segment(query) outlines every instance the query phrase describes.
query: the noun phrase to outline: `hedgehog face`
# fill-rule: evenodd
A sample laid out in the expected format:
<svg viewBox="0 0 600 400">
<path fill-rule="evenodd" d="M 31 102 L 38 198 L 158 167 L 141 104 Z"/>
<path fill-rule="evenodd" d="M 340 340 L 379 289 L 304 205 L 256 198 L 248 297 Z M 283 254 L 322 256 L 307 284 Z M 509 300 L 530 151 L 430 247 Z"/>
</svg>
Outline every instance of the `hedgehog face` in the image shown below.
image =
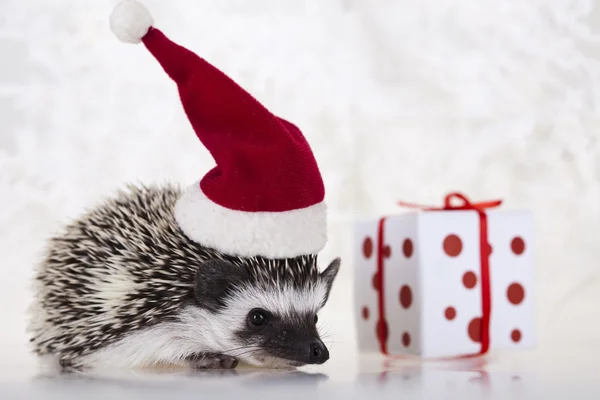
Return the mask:
<svg viewBox="0 0 600 400">
<path fill-rule="evenodd" d="M 339 270 L 340 260 L 336 258 L 321 274 L 317 270 L 315 258 L 301 260 L 269 261 L 258 267 L 255 259 L 247 263 L 236 264 L 222 261 L 217 262 L 206 268 L 205 272 L 211 270 L 215 273 L 210 279 L 206 274 L 200 274 L 196 284 L 196 295 L 199 304 L 210 309 L 223 327 L 220 331 L 228 333 L 222 351 L 252 365 L 271 367 L 296 367 L 307 364 L 321 364 L 329 360 L 329 353 L 321 338 L 317 328 L 318 313 L 325 305 L 329 297 L 330 290 Z"/>
</svg>

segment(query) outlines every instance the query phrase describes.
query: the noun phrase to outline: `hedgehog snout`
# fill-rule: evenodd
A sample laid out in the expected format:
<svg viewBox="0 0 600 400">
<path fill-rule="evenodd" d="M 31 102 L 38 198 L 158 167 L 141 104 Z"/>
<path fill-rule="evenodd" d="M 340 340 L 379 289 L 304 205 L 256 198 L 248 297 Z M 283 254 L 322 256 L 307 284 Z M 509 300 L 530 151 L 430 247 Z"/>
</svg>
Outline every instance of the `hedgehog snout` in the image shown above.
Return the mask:
<svg viewBox="0 0 600 400">
<path fill-rule="evenodd" d="M 308 349 L 309 354 L 308 359 L 308 364 L 322 364 L 329 359 L 329 352 L 327 348 L 320 338 L 314 340 L 309 344 Z"/>
<path fill-rule="evenodd" d="M 321 364 L 325 362 L 329 359 L 329 351 L 317 333 L 314 333 L 311 338 L 306 340 L 296 341 L 293 334 L 290 337 L 290 332 L 284 329 L 278 336 L 278 341 L 281 343 L 297 343 L 293 346 L 296 356 L 290 355 L 288 357 L 307 364 Z"/>
<path fill-rule="evenodd" d="M 321 364 L 327 361 L 330 356 L 327 348 L 321 339 L 316 326 L 316 317 L 311 314 L 277 316 L 264 310 L 254 310 L 250 315 L 250 326 L 255 325 L 244 334 L 254 337 L 266 353 L 281 360 L 286 360 L 292 365 L 315 364 Z"/>
</svg>

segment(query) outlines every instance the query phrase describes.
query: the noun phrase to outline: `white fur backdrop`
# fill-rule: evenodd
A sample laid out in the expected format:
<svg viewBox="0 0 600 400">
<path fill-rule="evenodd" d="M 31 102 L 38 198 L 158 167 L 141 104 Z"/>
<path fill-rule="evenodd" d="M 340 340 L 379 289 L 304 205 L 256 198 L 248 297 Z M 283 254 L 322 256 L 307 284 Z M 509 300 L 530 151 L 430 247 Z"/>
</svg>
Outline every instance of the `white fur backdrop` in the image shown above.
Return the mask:
<svg viewBox="0 0 600 400">
<path fill-rule="evenodd" d="M 588 0 L 434 0 L 180 0 L 174 1 L 144 0 L 158 25 L 169 37 L 204 57 L 231 76 L 277 114 L 298 124 L 312 145 L 326 182 L 331 221 L 330 241 L 322 263 L 339 254 L 345 261 L 323 320 L 335 340 L 332 362 L 342 365 L 342 355 L 354 354 L 350 228 L 353 219 L 395 211 L 397 200 L 439 204 L 446 192 L 459 190 L 476 200 L 504 198 L 506 208 L 528 208 L 534 211 L 536 227 L 537 318 L 540 336 L 539 351 L 555 362 L 575 348 L 600 347 L 600 147 L 600 1 Z M 29 301 L 29 278 L 47 237 L 57 228 L 128 181 L 157 182 L 172 180 L 187 184 L 199 178 L 214 164 L 192 131 L 180 105 L 176 88 L 143 46 L 120 43 L 109 31 L 108 17 L 117 0 L 0 0 L 0 304 L 2 308 L 0 347 L 2 364 L 28 368 L 33 362 L 27 353 L 24 313 Z"/>
</svg>

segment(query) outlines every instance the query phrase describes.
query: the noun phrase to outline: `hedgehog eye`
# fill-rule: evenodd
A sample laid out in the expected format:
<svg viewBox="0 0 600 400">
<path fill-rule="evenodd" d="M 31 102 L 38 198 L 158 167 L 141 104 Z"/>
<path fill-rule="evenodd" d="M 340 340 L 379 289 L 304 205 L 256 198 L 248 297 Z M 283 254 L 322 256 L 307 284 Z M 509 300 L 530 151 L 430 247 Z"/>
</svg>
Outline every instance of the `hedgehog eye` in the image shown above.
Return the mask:
<svg viewBox="0 0 600 400">
<path fill-rule="evenodd" d="M 268 319 L 268 316 L 266 311 L 259 309 L 254 309 L 256 310 L 252 310 L 249 314 L 249 320 L 252 325 L 257 326 L 261 326 L 267 323 Z"/>
<path fill-rule="evenodd" d="M 318 315 L 315 315 L 314 318 L 314 323 L 317 324 L 318 320 Z"/>
</svg>

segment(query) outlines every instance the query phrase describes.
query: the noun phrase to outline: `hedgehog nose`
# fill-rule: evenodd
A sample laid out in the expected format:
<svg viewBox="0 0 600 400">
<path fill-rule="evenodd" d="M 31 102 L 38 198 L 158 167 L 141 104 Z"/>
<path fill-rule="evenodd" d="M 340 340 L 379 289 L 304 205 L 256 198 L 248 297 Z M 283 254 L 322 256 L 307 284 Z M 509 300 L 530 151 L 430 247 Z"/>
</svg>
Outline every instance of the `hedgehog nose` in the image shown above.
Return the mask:
<svg viewBox="0 0 600 400">
<path fill-rule="evenodd" d="M 310 345 L 309 362 L 312 364 L 321 364 L 325 362 L 329 359 L 329 353 L 327 348 L 320 339 L 315 339 Z"/>
</svg>

